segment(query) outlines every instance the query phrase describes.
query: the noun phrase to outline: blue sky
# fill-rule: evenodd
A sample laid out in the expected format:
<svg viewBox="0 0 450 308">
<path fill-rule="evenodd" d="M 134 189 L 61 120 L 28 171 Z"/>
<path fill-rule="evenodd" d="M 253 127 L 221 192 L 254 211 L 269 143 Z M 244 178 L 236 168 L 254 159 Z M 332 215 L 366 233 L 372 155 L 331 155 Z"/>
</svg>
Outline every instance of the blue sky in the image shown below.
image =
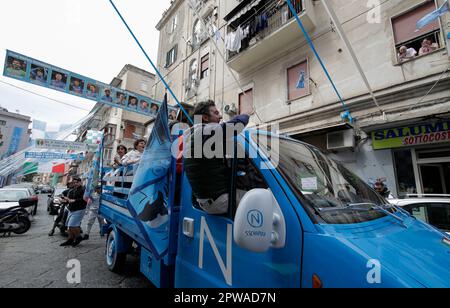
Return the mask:
<svg viewBox="0 0 450 308">
<path fill-rule="evenodd" d="M 0 21 L 0 65 L 2 74 L 6 50 L 8 49 L 108 84 L 117 75 L 125 64 L 131 64 L 149 71 L 153 71 L 148 63 L 107 0 L 6 0 L 0 2 L 0 10 L 2 14 Z M 94 104 L 93 102 L 0 76 L 0 105 L 13 112 L 18 110 L 23 114 L 39 120 L 48 122 L 50 129 L 56 129 L 60 124 L 73 123 L 87 115 Z M 156 61 L 159 35 L 155 27 L 164 12 L 169 6 L 170 0 L 115 0 L 116 4 L 140 40 L 152 60 Z M 75 106 L 74 108 L 23 91 L 12 86 L 15 86 Z"/>
</svg>

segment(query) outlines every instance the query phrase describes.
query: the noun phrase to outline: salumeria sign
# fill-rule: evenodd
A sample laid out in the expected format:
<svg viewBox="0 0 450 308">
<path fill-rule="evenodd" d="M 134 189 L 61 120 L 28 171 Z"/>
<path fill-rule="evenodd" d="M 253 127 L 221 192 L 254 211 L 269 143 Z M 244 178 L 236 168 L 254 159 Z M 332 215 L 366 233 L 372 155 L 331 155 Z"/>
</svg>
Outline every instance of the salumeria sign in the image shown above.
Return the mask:
<svg viewBox="0 0 450 308">
<path fill-rule="evenodd" d="M 395 148 L 440 143 L 450 142 L 450 120 L 443 121 L 432 123 L 428 123 L 412 125 L 398 128 L 382 130 L 376 131 L 372 133 L 373 147 L 376 150 Z"/>
</svg>

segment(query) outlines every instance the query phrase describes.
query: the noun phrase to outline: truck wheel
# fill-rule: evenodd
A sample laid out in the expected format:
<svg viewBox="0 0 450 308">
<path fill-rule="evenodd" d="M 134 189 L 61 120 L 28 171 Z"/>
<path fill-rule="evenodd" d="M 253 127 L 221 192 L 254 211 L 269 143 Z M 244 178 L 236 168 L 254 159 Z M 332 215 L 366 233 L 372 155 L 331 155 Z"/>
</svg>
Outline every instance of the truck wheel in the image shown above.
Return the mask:
<svg viewBox="0 0 450 308">
<path fill-rule="evenodd" d="M 126 260 L 126 253 L 118 253 L 117 250 L 116 232 L 112 231 L 108 236 L 107 240 L 106 251 L 106 262 L 108 267 L 111 272 L 118 273 L 122 272 L 124 268 Z"/>
</svg>

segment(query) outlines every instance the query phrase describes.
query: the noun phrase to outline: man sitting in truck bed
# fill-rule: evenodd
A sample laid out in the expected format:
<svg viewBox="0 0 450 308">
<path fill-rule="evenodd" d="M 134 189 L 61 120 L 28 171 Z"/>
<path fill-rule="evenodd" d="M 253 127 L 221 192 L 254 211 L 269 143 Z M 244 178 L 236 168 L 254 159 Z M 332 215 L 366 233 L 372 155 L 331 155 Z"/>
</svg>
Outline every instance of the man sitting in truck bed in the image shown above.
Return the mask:
<svg viewBox="0 0 450 308">
<path fill-rule="evenodd" d="M 185 156 L 185 166 L 186 174 L 192 187 L 193 193 L 199 204 L 202 209 L 209 214 L 214 215 L 219 215 L 226 214 L 228 210 L 231 173 L 231 169 L 228 167 L 225 155 L 221 157 L 206 155 L 205 150 L 211 150 L 215 153 L 221 152 L 224 153 L 226 148 L 225 144 L 234 138 L 233 128 L 238 135 L 248 125 L 250 117 L 247 113 L 237 116 L 227 123 L 221 123 L 222 117 L 215 104 L 214 101 L 208 100 L 197 105 L 194 111 L 194 117 L 202 117 L 202 123 L 196 125 L 192 128 L 191 133 L 186 142 L 187 152 Z M 193 141 L 202 140 L 201 157 L 196 157 L 197 152 Z M 219 130 L 223 133 L 223 138 L 211 144 L 211 140 Z M 237 190 L 236 198 L 237 204 L 246 192 L 245 191 Z M 218 143 L 222 143 L 223 147 L 223 151 L 215 151 L 218 150 L 212 147 Z"/>
</svg>

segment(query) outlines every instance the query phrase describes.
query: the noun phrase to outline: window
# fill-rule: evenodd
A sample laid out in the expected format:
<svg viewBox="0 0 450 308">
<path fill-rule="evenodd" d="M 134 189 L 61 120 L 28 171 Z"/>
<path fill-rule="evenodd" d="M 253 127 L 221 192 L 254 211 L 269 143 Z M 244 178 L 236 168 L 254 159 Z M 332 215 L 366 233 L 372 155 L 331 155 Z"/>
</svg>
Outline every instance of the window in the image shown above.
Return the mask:
<svg viewBox="0 0 450 308">
<path fill-rule="evenodd" d="M 136 126 L 129 124 L 127 124 L 125 128 L 124 134 L 124 138 L 131 139 L 133 139 L 136 131 Z"/>
<path fill-rule="evenodd" d="M 203 40 L 203 34 L 202 25 L 200 20 L 196 20 L 194 24 L 193 31 L 193 46 L 194 48 L 198 46 Z"/>
<path fill-rule="evenodd" d="M 253 107 L 253 89 L 252 89 L 245 91 L 245 96 L 244 93 L 239 94 L 239 114 L 248 113 L 246 114 L 251 114 L 254 108 Z"/>
<path fill-rule="evenodd" d="M 6 126 L 6 121 L 2 120 L 0 120 L 0 126 Z"/>
<path fill-rule="evenodd" d="M 423 204 L 408 206 L 404 208 L 418 219 L 430 224 L 441 230 L 446 231 L 450 231 L 450 204 L 431 203 L 429 204 Z"/>
<path fill-rule="evenodd" d="M 288 100 L 290 101 L 304 97 L 310 94 L 309 82 L 309 78 L 308 61 L 303 62 L 298 64 L 292 67 L 288 68 L 287 72 L 288 78 Z"/>
<path fill-rule="evenodd" d="M 198 63 L 196 59 L 195 59 L 191 61 L 189 68 L 189 80 L 187 85 L 187 89 L 189 89 L 196 88 L 197 84 L 197 79 Z"/>
<path fill-rule="evenodd" d="M 108 125 L 105 129 L 105 144 L 110 144 L 114 143 L 114 142 L 116 138 L 116 132 L 117 126 L 115 125 Z"/>
<path fill-rule="evenodd" d="M 267 157 L 279 158 L 277 168 L 278 170 L 299 200 L 315 221 L 330 224 L 351 224 L 372 221 L 387 215 L 372 209 L 371 205 L 382 205 L 388 202 L 377 194 L 364 182 L 337 162 L 331 159 L 329 155 L 312 146 L 288 139 L 271 137 L 258 139 L 258 135 L 252 135 L 253 139 L 265 153 Z"/>
<path fill-rule="evenodd" d="M 405 196 L 409 194 L 413 194 L 417 193 L 416 183 L 414 173 L 413 161 L 412 156 L 411 150 L 400 150 L 394 151 L 394 157 L 396 176 L 397 174 L 398 192 L 399 196 Z"/>
<path fill-rule="evenodd" d="M 209 76 L 209 54 L 208 54 L 203 57 L 202 56 L 201 63 L 201 79 L 203 79 Z"/>
<path fill-rule="evenodd" d="M 141 80 L 140 89 L 141 91 L 147 93 L 148 93 L 148 81 L 144 80 L 142 82 Z"/>
<path fill-rule="evenodd" d="M 170 28 L 169 32 L 170 34 L 174 33 L 178 25 L 178 15 L 175 15 L 172 20 L 171 25 L 170 23 Z"/>
<path fill-rule="evenodd" d="M 175 46 L 175 47 L 170 50 L 167 54 L 166 59 L 166 64 L 165 66 L 166 68 L 170 66 L 174 63 L 175 63 L 177 59 L 177 55 L 178 45 Z"/>
<path fill-rule="evenodd" d="M 439 21 L 437 20 L 417 31 L 416 26 L 417 22 L 423 17 L 436 9 L 435 1 L 428 1 L 423 4 L 399 16 L 393 18 L 392 21 L 395 43 L 396 50 L 399 62 L 401 62 L 412 59 L 418 56 L 427 54 L 441 47 L 440 38 L 440 28 Z"/>
<path fill-rule="evenodd" d="M 112 161 L 112 155 L 113 149 L 109 148 L 105 148 L 104 155 L 104 156 L 103 160 L 108 163 L 112 163 L 113 159 Z"/>
</svg>

